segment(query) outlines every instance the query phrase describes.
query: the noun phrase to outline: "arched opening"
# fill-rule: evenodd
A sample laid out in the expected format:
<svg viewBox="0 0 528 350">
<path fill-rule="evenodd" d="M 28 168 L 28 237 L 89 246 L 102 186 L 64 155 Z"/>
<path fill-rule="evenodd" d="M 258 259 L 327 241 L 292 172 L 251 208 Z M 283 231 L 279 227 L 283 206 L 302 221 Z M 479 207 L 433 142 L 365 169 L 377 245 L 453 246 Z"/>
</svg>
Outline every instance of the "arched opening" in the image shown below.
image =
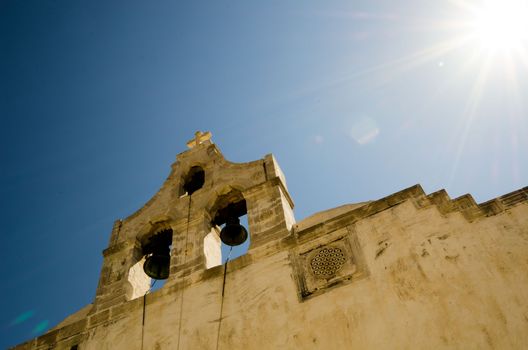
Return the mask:
<svg viewBox="0 0 528 350">
<path fill-rule="evenodd" d="M 211 231 L 206 237 L 207 240 L 212 234 L 217 235 L 213 245 L 210 238 L 209 245 L 204 239 L 204 252 L 206 259 L 206 267 L 208 268 L 222 264 L 225 264 L 228 259 L 232 260 L 248 252 L 250 241 L 250 236 L 248 231 L 247 208 L 246 202 L 240 191 L 233 190 L 228 193 L 217 198 L 215 205 L 211 208 L 212 218 L 211 224 L 212 228 Z M 214 261 L 210 258 L 214 255 Z M 215 254 L 210 254 L 212 250 Z M 206 251 L 206 246 L 209 251 Z"/>
<path fill-rule="evenodd" d="M 182 189 L 180 195 L 191 195 L 195 192 L 203 187 L 205 180 L 205 173 L 203 169 L 199 166 L 192 166 L 186 176 L 183 178 L 183 182 Z"/>
<path fill-rule="evenodd" d="M 170 254 L 172 246 L 172 238 L 173 232 L 171 228 L 166 228 L 159 231 L 155 234 L 149 237 L 142 245 L 142 252 L 146 258 L 143 266 L 143 270 L 146 275 L 153 279 L 155 284 L 151 285 L 152 290 L 154 286 L 157 290 L 164 284 L 170 273 Z"/>
<path fill-rule="evenodd" d="M 154 291 L 162 287 L 169 276 L 170 272 L 170 253 L 172 249 L 172 238 L 173 230 L 167 225 L 162 225 L 153 230 L 154 234 L 147 235 L 140 240 L 141 246 L 137 248 L 135 254 L 137 261 L 129 270 L 128 275 L 128 283 L 127 298 L 130 300 L 143 296 L 148 292 Z"/>
</svg>

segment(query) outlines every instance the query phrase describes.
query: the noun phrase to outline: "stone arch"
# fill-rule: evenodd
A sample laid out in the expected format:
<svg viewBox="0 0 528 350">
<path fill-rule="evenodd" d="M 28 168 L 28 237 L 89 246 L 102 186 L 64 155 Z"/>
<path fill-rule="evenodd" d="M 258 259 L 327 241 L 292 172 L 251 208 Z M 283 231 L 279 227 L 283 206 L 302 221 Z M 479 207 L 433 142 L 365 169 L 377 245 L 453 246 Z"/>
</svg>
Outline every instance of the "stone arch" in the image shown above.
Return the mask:
<svg viewBox="0 0 528 350">
<path fill-rule="evenodd" d="M 204 206 L 205 210 L 209 213 L 214 213 L 215 209 L 217 209 L 219 202 L 220 198 L 227 195 L 231 193 L 239 193 L 243 198 L 243 192 L 245 189 L 245 187 L 238 183 L 234 183 L 232 184 L 223 186 L 212 191 Z"/>
<path fill-rule="evenodd" d="M 206 179 L 205 164 L 195 162 L 186 167 L 184 172 L 182 172 L 181 176 L 179 194 L 181 196 L 188 194 L 192 194 L 205 186 Z"/>
<path fill-rule="evenodd" d="M 162 232 L 171 231 L 171 238 L 174 233 L 169 216 L 159 216 L 145 224 L 136 236 L 136 243 L 133 249 L 132 259 L 133 259 L 131 266 L 128 271 L 126 277 L 127 278 L 125 286 L 126 292 L 126 298 L 129 300 L 135 299 L 144 295 L 150 289 L 152 280 L 144 271 L 144 264 L 148 255 L 145 251 L 145 247 L 149 244 L 149 240 Z"/>
<path fill-rule="evenodd" d="M 234 216 L 239 219 L 242 218 L 241 224 L 245 227 L 248 232 L 248 236 L 244 246 L 236 246 L 234 257 L 241 256 L 247 252 L 250 239 L 250 234 L 247 223 L 247 216 L 248 212 L 247 207 L 246 200 L 242 191 L 241 186 L 233 185 L 225 186 L 208 200 L 206 207 L 207 216 L 209 219 L 208 225 L 211 230 L 204 240 L 204 251 L 206 268 L 219 265 L 226 262 L 222 253 L 227 253 L 227 248 L 231 252 L 231 248 L 220 242 L 220 234 L 222 227 L 226 224 L 228 217 Z M 211 259 L 212 256 L 216 259 L 213 263 Z M 220 255 L 220 260 L 217 259 Z"/>
<path fill-rule="evenodd" d="M 142 244 L 152 235 L 162 230 L 166 229 L 170 229 L 174 231 L 172 225 L 172 218 L 166 215 L 161 215 L 149 220 L 149 223 L 144 224 L 137 234 L 136 239 Z"/>
</svg>

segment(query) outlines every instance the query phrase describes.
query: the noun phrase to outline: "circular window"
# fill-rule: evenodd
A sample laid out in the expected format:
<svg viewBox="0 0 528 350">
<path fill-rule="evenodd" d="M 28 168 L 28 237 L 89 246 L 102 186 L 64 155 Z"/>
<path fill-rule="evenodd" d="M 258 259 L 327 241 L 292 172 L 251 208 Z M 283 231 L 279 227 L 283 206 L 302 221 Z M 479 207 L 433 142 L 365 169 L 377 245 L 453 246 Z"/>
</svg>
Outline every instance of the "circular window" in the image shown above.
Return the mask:
<svg viewBox="0 0 528 350">
<path fill-rule="evenodd" d="M 322 278 L 328 278 L 334 276 L 342 267 L 346 261 L 346 257 L 342 249 L 337 247 L 327 247 L 319 250 L 311 259 L 310 264 L 312 271 L 315 277 Z"/>
</svg>

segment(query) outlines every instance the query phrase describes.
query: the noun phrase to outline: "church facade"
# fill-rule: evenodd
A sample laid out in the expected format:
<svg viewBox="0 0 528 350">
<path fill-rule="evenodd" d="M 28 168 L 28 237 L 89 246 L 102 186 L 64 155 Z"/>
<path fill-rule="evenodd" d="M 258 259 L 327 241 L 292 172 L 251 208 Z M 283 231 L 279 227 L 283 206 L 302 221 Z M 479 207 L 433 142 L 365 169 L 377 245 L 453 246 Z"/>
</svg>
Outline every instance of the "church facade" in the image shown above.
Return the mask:
<svg viewBox="0 0 528 350">
<path fill-rule="evenodd" d="M 22 349 L 142 350 L 183 349 L 523 349 L 528 343 L 528 186 L 478 205 L 469 194 L 452 200 L 444 190 L 427 194 L 417 185 L 377 200 L 343 206 L 321 212 L 296 223 L 284 174 L 272 155 L 247 163 L 232 163 L 225 159 L 208 134 L 197 133 L 196 138 L 188 143 L 189 149 L 178 155 L 169 176 L 159 191 L 140 210 L 123 220 L 117 220 L 113 226 L 108 247 L 103 252 L 103 266 L 93 303 L 67 318 L 48 333 L 13 348 Z M 222 265 L 220 237 L 225 223 L 246 214 L 251 242 L 248 253 Z M 169 276 L 160 290 L 149 292 L 151 279 L 146 272 Z"/>
</svg>

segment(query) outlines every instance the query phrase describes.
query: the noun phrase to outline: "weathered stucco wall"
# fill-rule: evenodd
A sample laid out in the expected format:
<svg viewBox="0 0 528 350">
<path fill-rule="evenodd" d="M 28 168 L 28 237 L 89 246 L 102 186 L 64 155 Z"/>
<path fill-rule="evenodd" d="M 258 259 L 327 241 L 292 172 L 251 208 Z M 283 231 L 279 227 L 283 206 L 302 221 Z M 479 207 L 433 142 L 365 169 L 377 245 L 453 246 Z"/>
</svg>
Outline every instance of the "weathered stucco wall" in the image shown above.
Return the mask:
<svg viewBox="0 0 528 350">
<path fill-rule="evenodd" d="M 165 286 L 156 292 L 131 300 L 105 301 L 105 307 L 94 305 L 89 313 L 16 348 L 21 349 L 68 349 L 75 344 L 82 350 L 123 349 L 293 349 L 297 348 L 352 349 L 409 349 L 413 348 L 506 349 L 523 349 L 528 341 L 528 188 L 479 205 L 467 195 L 452 201 L 443 190 L 427 196 L 418 185 L 379 200 L 330 210 L 295 224 L 286 187 L 262 178 L 263 184 L 244 192 L 248 197 L 248 212 L 259 213 L 249 218 L 250 227 L 262 234 L 247 254 L 222 266 L 206 269 L 203 259 L 193 265 L 176 264 Z M 206 228 L 194 231 L 202 239 L 211 231 Z M 323 271 L 336 270 L 327 276 L 315 275 L 320 265 Z M 148 222 L 148 218 L 137 217 L 140 222 Z M 155 209 L 148 215 L 160 215 Z M 203 252 L 203 246 L 191 252 Z M 171 224 L 176 231 L 179 224 Z"/>
</svg>

